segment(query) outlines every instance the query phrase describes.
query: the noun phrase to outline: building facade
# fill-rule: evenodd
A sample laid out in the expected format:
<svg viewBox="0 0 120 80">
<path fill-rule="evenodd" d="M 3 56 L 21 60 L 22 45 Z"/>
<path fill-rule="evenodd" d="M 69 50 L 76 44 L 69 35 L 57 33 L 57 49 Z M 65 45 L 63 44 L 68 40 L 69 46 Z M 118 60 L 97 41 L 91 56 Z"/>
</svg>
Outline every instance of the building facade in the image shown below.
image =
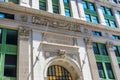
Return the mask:
<svg viewBox="0 0 120 80">
<path fill-rule="evenodd" d="M 120 0 L 0 0 L 0 80 L 120 80 Z"/>
</svg>

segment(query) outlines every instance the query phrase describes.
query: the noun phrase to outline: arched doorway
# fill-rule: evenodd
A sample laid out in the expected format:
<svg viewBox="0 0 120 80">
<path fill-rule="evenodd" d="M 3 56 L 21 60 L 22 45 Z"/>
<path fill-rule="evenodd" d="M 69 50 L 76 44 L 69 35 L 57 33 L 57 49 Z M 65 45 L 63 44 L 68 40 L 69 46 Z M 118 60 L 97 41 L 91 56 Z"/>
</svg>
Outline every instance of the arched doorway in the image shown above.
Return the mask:
<svg viewBox="0 0 120 80">
<path fill-rule="evenodd" d="M 68 70 L 63 67 L 58 65 L 53 65 L 49 67 L 48 66 L 47 75 L 47 80 L 72 80 L 71 74 L 67 71 Z"/>
</svg>

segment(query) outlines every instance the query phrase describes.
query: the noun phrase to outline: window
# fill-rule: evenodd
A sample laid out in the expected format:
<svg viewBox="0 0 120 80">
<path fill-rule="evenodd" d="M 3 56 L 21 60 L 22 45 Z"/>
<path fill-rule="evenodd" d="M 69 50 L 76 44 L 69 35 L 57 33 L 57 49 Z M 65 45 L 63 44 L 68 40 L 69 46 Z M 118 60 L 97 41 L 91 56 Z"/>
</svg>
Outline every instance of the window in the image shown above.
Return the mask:
<svg viewBox="0 0 120 80">
<path fill-rule="evenodd" d="M 117 27 L 115 23 L 116 22 L 108 19 L 105 19 L 106 25 L 107 26 L 111 26 L 112 28 L 116 28 Z"/>
<path fill-rule="evenodd" d="M 112 38 L 115 40 L 120 40 L 120 36 L 114 35 L 112 35 Z"/>
<path fill-rule="evenodd" d="M 4 0 L 0 0 L 0 2 L 6 2 Z"/>
<path fill-rule="evenodd" d="M 58 65 L 52 65 L 54 66 L 50 66 L 48 69 L 47 74 L 47 79 L 50 80 L 72 80 L 71 74 L 63 67 Z"/>
<path fill-rule="evenodd" d="M 98 18 L 95 16 L 89 14 L 85 14 L 87 22 L 99 23 L 98 22 Z"/>
<path fill-rule="evenodd" d="M 19 0 L 0 0 L 0 2 L 12 2 L 18 4 L 19 2 Z"/>
<path fill-rule="evenodd" d="M 46 10 L 46 0 L 39 0 L 39 9 L 44 10 Z"/>
<path fill-rule="evenodd" d="M 53 12 L 54 13 L 59 13 L 59 5 L 58 0 L 52 0 Z"/>
<path fill-rule="evenodd" d="M 101 54 L 99 53 L 98 44 L 96 43 L 91 44 L 93 45 L 93 50 L 95 54 Z"/>
<path fill-rule="evenodd" d="M 88 14 L 85 14 L 87 22 L 91 22 L 90 17 Z"/>
<path fill-rule="evenodd" d="M 92 22 L 94 23 L 98 23 L 98 18 L 95 16 L 91 16 Z"/>
<path fill-rule="evenodd" d="M 98 54 L 104 56 L 108 56 L 108 54 L 105 44 L 98 43 L 94 43 L 92 44 L 93 46 L 94 54 Z"/>
<path fill-rule="evenodd" d="M 112 28 L 116 28 L 116 26 L 115 21 L 110 20 L 110 25 Z"/>
<path fill-rule="evenodd" d="M 68 0 L 62 0 L 66 3 L 68 3 Z"/>
<path fill-rule="evenodd" d="M 10 19 L 14 19 L 14 15 L 13 14 L 9 14 L 0 12 L 0 18 L 5 18 Z"/>
<path fill-rule="evenodd" d="M 15 80 L 16 80 L 16 75 L 17 75 L 16 71 L 17 61 L 17 36 L 19 36 L 15 34 L 17 34 L 17 31 L 3 28 L 0 28 L 0 73 L 3 75 L 0 75 L 0 79 L 3 79 L 4 77 L 8 80 L 14 79 L 13 78 L 13 76 Z"/>
<path fill-rule="evenodd" d="M 107 80 L 112 79 L 114 80 L 115 79 L 114 76 L 111 65 L 110 63 L 101 62 L 97 62 L 97 66 L 100 78 Z"/>
<path fill-rule="evenodd" d="M 116 3 L 117 3 L 117 0 L 112 0 Z"/>
<path fill-rule="evenodd" d="M 2 29 L 0 29 L 0 44 L 2 41 Z"/>
<path fill-rule="evenodd" d="M 114 51 L 116 56 L 119 57 L 120 57 L 120 54 L 117 46 L 113 46 Z"/>
<path fill-rule="evenodd" d="M 65 9 L 65 15 L 68 17 L 70 17 L 70 10 L 69 9 Z"/>
<path fill-rule="evenodd" d="M 4 65 L 5 63 L 4 70 L 4 76 L 11 77 L 16 77 L 16 69 L 17 59 L 16 55 L 10 55 L 6 54 L 5 57 L 5 61 Z"/>
<path fill-rule="evenodd" d="M 100 44 L 101 51 L 102 55 L 108 55 L 107 50 L 105 44 Z"/>
<path fill-rule="evenodd" d="M 83 8 L 87 9 L 87 3 L 84 1 L 82 2 Z"/>
<path fill-rule="evenodd" d="M 17 31 L 13 30 L 7 30 L 6 40 L 6 44 L 10 44 L 17 45 Z"/>
<path fill-rule="evenodd" d="M 106 8 L 106 12 L 108 15 L 112 15 L 111 10 L 108 8 Z"/>
<path fill-rule="evenodd" d="M 98 36 L 102 36 L 101 33 L 102 32 L 94 31 L 93 30 L 93 35 Z"/>
<path fill-rule="evenodd" d="M 66 17 L 70 17 L 71 15 L 70 7 L 69 2 L 69 0 L 63 0 L 65 8 L 65 15 Z"/>
<path fill-rule="evenodd" d="M 120 19 L 120 11 L 118 11 L 118 15 Z"/>
<path fill-rule="evenodd" d="M 110 26 L 109 20 L 107 19 L 105 19 L 105 22 L 107 26 Z"/>
<path fill-rule="evenodd" d="M 83 8 L 88 9 L 94 11 L 95 9 L 94 4 L 90 2 L 83 1 L 82 3 L 83 7 Z"/>
<path fill-rule="evenodd" d="M 110 8 L 108 8 L 101 6 L 101 7 L 103 14 L 106 14 L 112 16 L 112 12 Z"/>
<path fill-rule="evenodd" d="M 101 62 L 97 62 L 98 73 L 99 73 L 100 78 L 105 78 L 105 74 L 102 63 Z"/>
<path fill-rule="evenodd" d="M 94 5 L 92 3 L 88 3 L 88 5 L 90 10 L 95 10 Z"/>
<path fill-rule="evenodd" d="M 112 68 L 110 63 L 105 63 L 106 68 L 108 77 L 110 78 L 108 79 L 115 79 L 113 73 Z"/>
</svg>

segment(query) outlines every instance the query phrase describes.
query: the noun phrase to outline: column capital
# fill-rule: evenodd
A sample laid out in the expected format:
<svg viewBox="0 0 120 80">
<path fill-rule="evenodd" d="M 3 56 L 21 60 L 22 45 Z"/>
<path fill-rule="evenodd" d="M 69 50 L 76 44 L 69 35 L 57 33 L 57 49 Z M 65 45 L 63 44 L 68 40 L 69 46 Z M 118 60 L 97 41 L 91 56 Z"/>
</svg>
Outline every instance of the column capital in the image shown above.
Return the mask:
<svg viewBox="0 0 120 80">
<path fill-rule="evenodd" d="M 25 40 L 25 38 L 29 38 L 30 30 L 29 28 L 21 27 L 19 27 L 19 34 L 20 38 L 24 38 Z"/>
<path fill-rule="evenodd" d="M 87 44 L 91 44 L 92 40 L 90 37 L 84 37 L 84 42 Z"/>
<path fill-rule="evenodd" d="M 106 45 L 108 48 L 112 48 L 113 46 L 113 42 L 112 41 L 108 41 L 107 40 Z"/>
</svg>

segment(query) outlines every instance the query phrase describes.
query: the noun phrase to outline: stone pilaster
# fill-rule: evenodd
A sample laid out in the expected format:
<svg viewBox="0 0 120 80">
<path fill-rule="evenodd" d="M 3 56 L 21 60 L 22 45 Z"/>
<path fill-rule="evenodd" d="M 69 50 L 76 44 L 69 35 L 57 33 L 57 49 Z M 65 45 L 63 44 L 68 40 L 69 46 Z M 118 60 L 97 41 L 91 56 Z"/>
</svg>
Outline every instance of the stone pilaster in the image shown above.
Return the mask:
<svg viewBox="0 0 120 80">
<path fill-rule="evenodd" d="M 101 6 L 96 2 L 95 4 L 96 10 L 98 14 L 98 17 L 100 24 L 105 25 L 106 25 L 103 13 L 102 12 Z"/>
<path fill-rule="evenodd" d="M 86 49 L 87 55 L 89 62 L 89 64 L 91 72 L 92 80 L 99 80 L 98 67 L 97 69 L 96 61 L 93 50 L 92 44 L 92 40 L 90 38 L 86 37 L 85 39 L 84 37 L 84 41 L 86 45 Z"/>
<path fill-rule="evenodd" d="M 19 1 L 21 6 L 30 7 L 30 5 L 29 0 L 21 0 Z"/>
<path fill-rule="evenodd" d="M 65 16 L 64 4 L 63 0 L 59 0 L 60 10 L 60 14 Z"/>
<path fill-rule="evenodd" d="M 39 0 L 31 0 L 30 5 L 31 3 L 32 8 L 37 9 L 39 9 Z"/>
<path fill-rule="evenodd" d="M 120 28 L 120 21 L 119 16 L 116 9 L 113 7 L 112 6 L 112 11 L 115 18 L 115 21 L 118 28 Z"/>
<path fill-rule="evenodd" d="M 106 44 L 107 49 L 111 62 L 111 64 L 115 78 L 115 80 L 120 80 L 120 73 L 118 64 L 116 56 L 114 51 L 112 47 L 113 47 L 113 43 L 110 41 L 109 40 Z"/>
<path fill-rule="evenodd" d="M 18 79 L 16 80 L 29 80 L 29 31 L 30 33 L 29 29 L 21 27 L 19 29 L 19 39 L 17 40 L 19 40 L 18 44 L 19 42 L 19 46 L 18 50 L 19 48 L 18 53 L 19 53 L 18 56 L 18 76 L 17 74 L 18 78 L 17 76 Z"/>
<path fill-rule="evenodd" d="M 75 0 L 77 1 L 76 5 L 77 3 L 77 7 L 80 19 L 85 21 L 86 20 L 85 16 L 84 9 L 82 5 L 82 0 Z"/>
<path fill-rule="evenodd" d="M 72 13 L 72 17 L 75 18 L 79 19 L 78 10 L 76 2 L 76 0 L 70 0 L 71 11 Z"/>
<path fill-rule="evenodd" d="M 52 0 L 47 0 L 47 11 L 53 13 L 52 2 Z"/>
</svg>

